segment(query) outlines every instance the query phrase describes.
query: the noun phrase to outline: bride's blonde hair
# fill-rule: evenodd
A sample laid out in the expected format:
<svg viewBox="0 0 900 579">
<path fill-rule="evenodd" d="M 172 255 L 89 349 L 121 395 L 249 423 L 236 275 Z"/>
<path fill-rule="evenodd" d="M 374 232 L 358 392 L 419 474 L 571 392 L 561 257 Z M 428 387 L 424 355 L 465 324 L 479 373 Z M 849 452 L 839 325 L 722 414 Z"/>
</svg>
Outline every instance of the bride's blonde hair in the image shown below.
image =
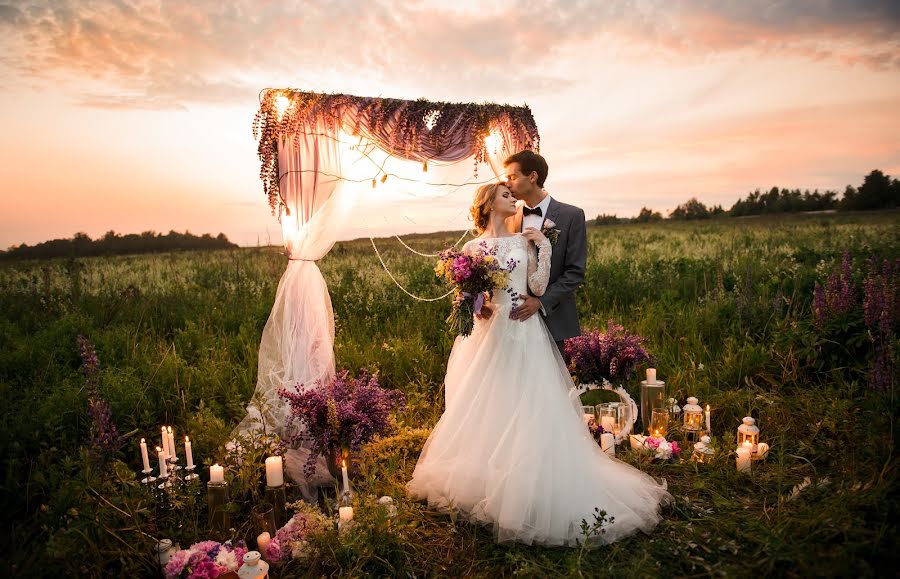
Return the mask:
<svg viewBox="0 0 900 579">
<path fill-rule="evenodd" d="M 474 223 L 474 227 L 479 235 L 485 231 L 490 213 L 490 207 L 494 200 L 498 189 L 503 183 L 497 182 L 480 186 L 477 190 L 475 194 L 472 206 L 470 208 L 470 217 Z"/>
</svg>

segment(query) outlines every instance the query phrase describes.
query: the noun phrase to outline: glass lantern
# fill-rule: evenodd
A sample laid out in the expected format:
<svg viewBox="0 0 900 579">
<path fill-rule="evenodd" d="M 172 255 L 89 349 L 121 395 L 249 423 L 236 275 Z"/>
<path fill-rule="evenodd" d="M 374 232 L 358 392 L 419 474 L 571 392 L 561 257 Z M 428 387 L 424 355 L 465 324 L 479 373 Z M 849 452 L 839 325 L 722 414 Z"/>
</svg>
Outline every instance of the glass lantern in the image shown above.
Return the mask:
<svg viewBox="0 0 900 579">
<path fill-rule="evenodd" d="M 652 412 L 650 424 L 650 435 L 655 438 L 665 438 L 668 432 L 669 412 L 667 409 L 653 409 Z"/>
<path fill-rule="evenodd" d="M 710 445 L 711 440 L 709 436 L 705 435 L 694 445 L 694 449 L 692 457 L 697 463 L 710 463 L 715 452 L 713 448 Z"/>
<path fill-rule="evenodd" d="M 737 433 L 737 442 L 739 447 L 743 445 L 745 441 L 750 443 L 753 453 L 756 453 L 758 447 L 760 430 L 755 424 L 755 419 L 751 417 L 744 417 L 742 423 L 738 428 Z"/>
<path fill-rule="evenodd" d="M 702 430 L 703 414 L 703 410 L 698 404 L 698 399 L 695 397 L 689 397 L 686 404 L 683 409 L 684 415 L 684 429 L 687 431 L 691 431 L 695 432 Z"/>
</svg>

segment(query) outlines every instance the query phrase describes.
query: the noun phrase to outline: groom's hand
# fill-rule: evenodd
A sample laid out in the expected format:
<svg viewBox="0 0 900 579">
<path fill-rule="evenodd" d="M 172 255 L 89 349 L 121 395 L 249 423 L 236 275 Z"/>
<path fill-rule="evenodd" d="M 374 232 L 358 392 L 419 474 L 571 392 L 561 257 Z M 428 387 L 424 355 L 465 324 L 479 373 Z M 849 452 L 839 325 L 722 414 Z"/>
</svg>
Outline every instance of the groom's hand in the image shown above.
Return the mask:
<svg viewBox="0 0 900 579">
<path fill-rule="evenodd" d="M 541 306 L 541 302 L 537 297 L 531 296 L 519 296 L 519 299 L 523 302 L 511 309 L 510 316 L 511 320 L 525 321 L 537 312 Z"/>
</svg>

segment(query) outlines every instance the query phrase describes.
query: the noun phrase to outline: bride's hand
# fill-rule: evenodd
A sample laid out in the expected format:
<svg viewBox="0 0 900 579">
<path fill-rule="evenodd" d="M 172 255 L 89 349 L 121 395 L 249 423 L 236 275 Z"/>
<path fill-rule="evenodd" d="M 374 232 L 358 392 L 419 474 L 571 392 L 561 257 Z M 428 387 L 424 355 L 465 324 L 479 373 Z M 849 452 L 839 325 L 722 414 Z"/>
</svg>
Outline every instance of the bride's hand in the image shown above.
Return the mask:
<svg viewBox="0 0 900 579">
<path fill-rule="evenodd" d="M 477 319 L 490 319 L 494 312 L 495 307 L 493 303 L 489 302 L 489 298 L 483 302 L 480 313 L 475 314 Z"/>
<path fill-rule="evenodd" d="M 547 240 L 546 236 L 542 232 L 534 228 L 530 227 L 524 229 L 522 233 L 523 236 L 537 245 L 540 245 L 542 242 Z"/>
</svg>

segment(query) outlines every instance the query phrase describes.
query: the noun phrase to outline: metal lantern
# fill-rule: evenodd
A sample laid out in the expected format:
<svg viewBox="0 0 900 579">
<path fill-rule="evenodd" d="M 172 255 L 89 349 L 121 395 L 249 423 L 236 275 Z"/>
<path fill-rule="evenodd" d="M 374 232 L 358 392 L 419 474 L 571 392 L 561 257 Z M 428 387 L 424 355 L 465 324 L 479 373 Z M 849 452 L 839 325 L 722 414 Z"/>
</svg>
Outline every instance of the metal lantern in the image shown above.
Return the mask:
<svg viewBox="0 0 900 579">
<path fill-rule="evenodd" d="M 738 428 L 737 433 L 737 441 L 739 448 L 746 441 L 750 443 L 753 453 L 756 453 L 759 441 L 760 430 L 755 424 L 755 419 L 751 417 L 744 417 L 742 423 Z"/>
<path fill-rule="evenodd" d="M 698 399 L 695 397 L 689 397 L 686 404 L 683 409 L 684 415 L 684 429 L 687 431 L 698 431 L 702 429 L 703 414 L 703 410 L 698 404 Z"/>
<path fill-rule="evenodd" d="M 710 462 L 715 452 L 713 448 L 710 445 L 711 440 L 709 436 L 705 435 L 701 437 L 699 442 L 694 445 L 693 459 L 699 463 L 706 463 Z"/>
<path fill-rule="evenodd" d="M 653 409 L 652 412 L 650 424 L 650 435 L 655 438 L 665 438 L 668 432 L 669 411 L 665 409 Z"/>
</svg>

